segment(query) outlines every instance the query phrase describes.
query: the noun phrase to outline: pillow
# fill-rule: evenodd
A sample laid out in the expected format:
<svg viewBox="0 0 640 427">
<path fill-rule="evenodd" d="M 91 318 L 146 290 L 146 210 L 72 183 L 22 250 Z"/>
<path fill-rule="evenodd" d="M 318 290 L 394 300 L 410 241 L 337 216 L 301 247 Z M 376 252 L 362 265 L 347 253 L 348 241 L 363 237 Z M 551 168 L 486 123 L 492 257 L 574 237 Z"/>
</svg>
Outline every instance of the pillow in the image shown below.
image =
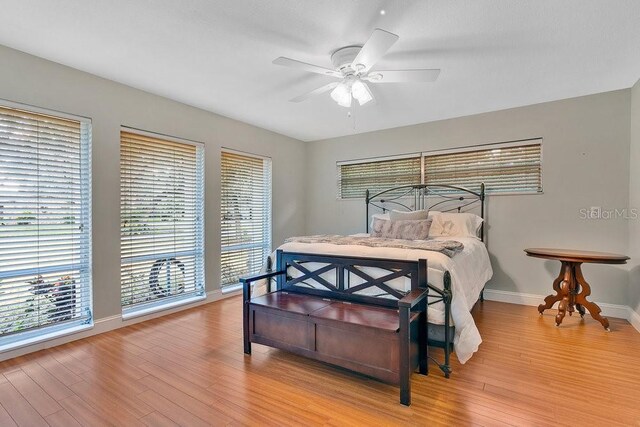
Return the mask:
<svg viewBox="0 0 640 427">
<path fill-rule="evenodd" d="M 432 219 L 411 220 L 396 220 L 396 221 L 374 218 L 371 236 L 394 239 L 415 240 L 426 240 L 429 235 L 429 230 L 432 223 Z"/>
<path fill-rule="evenodd" d="M 442 213 L 443 212 L 430 210 L 428 216 L 429 219 L 432 219 L 432 225 L 430 229 L 430 237 L 438 237 L 443 235 L 442 232 L 442 226 L 440 223 L 439 217 Z"/>
<path fill-rule="evenodd" d="M 390 214 L 388 213 L 383 213 L 385 214 L 379 213 L 375 214 L 374 213 L 371 217 L 371 222 L 370 220 L 369 228 L 371 229 L 373 228 L 374 220 L 377 218 L 383 220 L 390 220 Z"/>
<path fill-rule="evenodd" d="M 478 237 L 478 232 L 483 222 L 483 219 L 476 215 L 471 213 L 460 213 L 438 212 L 437 215 L 433 215 L 434 225 L 431 230 L 431 237 L 444 236 L 473 237 Z"/>
<path fill-rule="evenodd" d="M 391 221 L 404 220 L 419 220 L 428 218 L 428 210 L 408 211 L 410 212 L 403 211 L 391 210 L 389 215 Z"/>
</svg>

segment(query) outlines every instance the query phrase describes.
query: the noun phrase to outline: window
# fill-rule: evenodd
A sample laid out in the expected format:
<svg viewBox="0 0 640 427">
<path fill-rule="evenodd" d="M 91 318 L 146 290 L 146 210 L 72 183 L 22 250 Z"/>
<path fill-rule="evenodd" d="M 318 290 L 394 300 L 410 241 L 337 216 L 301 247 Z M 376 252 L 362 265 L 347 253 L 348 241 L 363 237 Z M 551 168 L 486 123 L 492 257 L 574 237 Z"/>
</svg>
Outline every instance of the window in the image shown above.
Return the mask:
<svg viewBox="0 0 640 427">
<path fill-rule="evenodd" d="M 540 140 L 519 143 L 494 145 L 488 148 L 440 153 L 424 153 L 424 160 L 425 182 L 429 184 L 454 184 L 471 188 L 476 187 L 478 183 L 485 182 L 487 194 L 512 193 L 533 193 L 542 192 L 541 159 L 541 144 Z"/>
<path fill-rule="evenodd" d="M 271 252 L 271 159 L 224 150 L 221 154 L 221 284 L 223 288 L 239 284 L 240 277 L 258 272 Z"/>
<path fill-rule="evenodd" d="M 338 170 L 338 197 L 343 199 L 356 198 L 364 198 L 367 188 L 371 194 L 398 186 L 420 184 L 421 180 L 421 158 L 417 155 L 410 157 L 389 159 L 361 162 L 339 162 L 337 166 Z"/>
<path fill-rule="evenodd" d="M 344 199 L 365 197 L 367 188 L 371 194 L 398 186 L 424 183 L 429 184 L 446 184 L 463 186 L 472 189 L 477 189 L 479 183 L 485 182 L 487 194 L 526 193 L 542 193 L 542 139 L 533 139 L 522 141 L 487 145 L 469 148 L 428 152 L 397 158 L 373 159 L 365 161 L 338 162 L 338 197 Z"/>
<path fill-rule="evenodd" d="M 203 235 L 204 197 L 204 149 L 202 145 L 138 131 L 122 130 L 121 135 L 121 298 L 124 317 L 137 315 L 204 298 L 204 239 Z"/>
<path fill-rule="evenodd" d="M 25 110 L 20 107 L 0 106 L 0 313 L 0 350 L 30 343 L 74 330 L 90 327 L 92 323 L 91 284 L 91 188 L 90 164 L 91 126 L 89 119 L 55 116 L 41 111 Z"/>
</svg>

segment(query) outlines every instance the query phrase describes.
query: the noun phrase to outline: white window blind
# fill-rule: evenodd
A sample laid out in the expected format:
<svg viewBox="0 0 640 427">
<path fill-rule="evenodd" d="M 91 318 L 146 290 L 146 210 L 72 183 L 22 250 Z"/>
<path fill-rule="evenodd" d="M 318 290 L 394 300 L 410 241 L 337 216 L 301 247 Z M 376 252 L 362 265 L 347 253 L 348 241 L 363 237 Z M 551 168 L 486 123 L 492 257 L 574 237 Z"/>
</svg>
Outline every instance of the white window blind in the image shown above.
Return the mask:
<svg viewBox="0 0 640 427">
<path fill-rule="evenodd" d="M 264 158 L 227 151 L 222 151 L 221 156 L 221 283 L 223 287 L 237 284 L 242 276 L 258 272 L 271 251 L 271 160 Z"/>
<path fill-rule="evenodd" d="M 364 198 L 367 190 L 372 194 L 398 186 L 421 184 L 439 184 L 456 185 L 478 190 L 479 183 L 485 183 L 487 194 L 514 193 L 542 193 L 542 139 L 493 144 L 486 147 L 468 148 L 438 152 L 430 152 L 399 158 L 373 159 L 369 161 L 346 161 L 337 163 L 338 187 L 338 197 L 342 199 L 357 198 Z"/>
<path fill-rule="evenodd" d="M 485 183 L 487 193 L 491 194 L 502 193 L 531 193 L 542 192 L 541 155 L 541 143 L 538 139 L 536 142 L 526 142 L 514 144 L 497 145 L 491 148 L 447 153 L 434 155 L 426 153 L 424 157 L 425 183 L 430 184 L 453 184 L 471 188 L 477 187 L 479 183 Z"/>
<path fill-rule="evenodd" d="M 416 155 L 415 157 L 381 160 L 368 162 L 350 163 L 338 163 L 337 167 L 338 171 L 338 197 L 343 199 L 354 198 L 364 198 L 367 189 L 373 194 L 391 188 L 404 185 L 409 185 L 420 184 L 421 180 L 421 161 L 420 157 Z"/>
<path fill-rule="evenodd" d="M 92 322 L 91 291 L 91 190 L 90 162 L 91 125 L 89 120 L 66 118 L 14 108 L 0 106 L 0 313 L 0 348 L 6 348 L 21 342 L 37 340 L 57 331 Z"/>
<path fill-rule="evenodd" d="M 204 239 L 203 228 L 204 206 L 203 202 L 204 154 L 202 145 L 180 142 L 150 135 L 123 130 L 121 136 L 121 295 L 124 316 L 157 309 L 186 300 L 204 297 Z"/>
</svg>

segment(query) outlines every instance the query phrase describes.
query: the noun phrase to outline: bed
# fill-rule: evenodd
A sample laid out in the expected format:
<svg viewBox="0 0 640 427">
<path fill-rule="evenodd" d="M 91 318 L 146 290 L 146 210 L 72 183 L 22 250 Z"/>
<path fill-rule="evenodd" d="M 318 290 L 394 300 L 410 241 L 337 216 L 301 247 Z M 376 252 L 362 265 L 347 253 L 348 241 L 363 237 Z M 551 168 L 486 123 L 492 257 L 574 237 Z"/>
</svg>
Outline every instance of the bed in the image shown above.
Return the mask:
<svg viewBox="0 0 640 427">
<path fill-rule="evenodd" d="M 372 194 L 366 193 L 366 232 L 345 237 L 337 236 L 311 236 L 291 238 L 277 249 L 289 252 L 319 254 L 330 256 L 349 256 L 395 260 L 412 260 L 427 259 L 430 296 L 428 315 L 429 345 L 444 348 L 444 363 L 436 362 L 447 378 L 451 374 L 450 355 L 453 350 L 461 364 L 469 360 L 480 344 L 481 338 L 470 311 L 475 303 L 482 298 L 483 287 L 493 274 L 484 239 L 484 185 L 480 184 L 478 191 L 451 185 L 418 185 L 395 187 Z M 372 215 L 383 215 L 391 210 L 422 211 L 429 208 L 433 215 L 450 218 L 451 213 L 463 214 L 465 218 L 479 217 L 474 235 L 442 235 L 429 238 L 430 244 L 460 242 L 464 248 L 453 253 L 411 246 L 407 247 L 369 246 L 370 242 L 376 239 L 369 237 Z M 312 288 L 322 288 L 328 283 L 336 284 L 337 278 L 335 272 L 322 270 L 326 263 L 306 263 L 303 271 L 293 269 L 287 273 L 292 277 L 301 279 L 300 283 Z M 354 288 L 389 274 L 388 270 L 370 267 L 357 272 L 347 272 L 345 279 L 346 286 Z M 377 296 L 384 296 L 385 292 L 405 292 L 411 287 L 407 278 L 397 277 L 376 289 L 367 286 L 365 292 L 378 292 Z M 319 272 L 315 276 L 307 272 Z"/>
</svg>

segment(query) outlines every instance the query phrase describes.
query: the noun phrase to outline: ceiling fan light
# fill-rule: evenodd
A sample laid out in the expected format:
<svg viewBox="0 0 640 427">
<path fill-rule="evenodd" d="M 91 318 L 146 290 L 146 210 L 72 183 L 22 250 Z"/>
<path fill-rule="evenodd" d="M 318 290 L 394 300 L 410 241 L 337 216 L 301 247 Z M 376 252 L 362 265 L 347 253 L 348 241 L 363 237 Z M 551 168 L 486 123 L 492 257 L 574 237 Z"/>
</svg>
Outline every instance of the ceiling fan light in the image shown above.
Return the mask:
<svg viewBox="0 0 640 427">
<path fill-rule="evenodd" d="M 368 86 L 360 80 L 358 80 L 353 83 L 352 88 L 352 93 L 354 98 L 356 98 L 361 106 L 367 103 L 373 99 L 373 97 Z"/>
<path fill-rule="evenodd" d="M 347 94 L 349 95 L 339 102 L 337 104 L 343 107 L 348 108 L 351 106 L 352 100 L 352 96 L 349 94 Z"/>
<path fill-rule="evenodd" d="M 350 107 L 352 99 L 350 88 L 344 83 L 340 83 L 331 93 L 331 98 L 341 106 L 346 107 Z"/>
</svg>

